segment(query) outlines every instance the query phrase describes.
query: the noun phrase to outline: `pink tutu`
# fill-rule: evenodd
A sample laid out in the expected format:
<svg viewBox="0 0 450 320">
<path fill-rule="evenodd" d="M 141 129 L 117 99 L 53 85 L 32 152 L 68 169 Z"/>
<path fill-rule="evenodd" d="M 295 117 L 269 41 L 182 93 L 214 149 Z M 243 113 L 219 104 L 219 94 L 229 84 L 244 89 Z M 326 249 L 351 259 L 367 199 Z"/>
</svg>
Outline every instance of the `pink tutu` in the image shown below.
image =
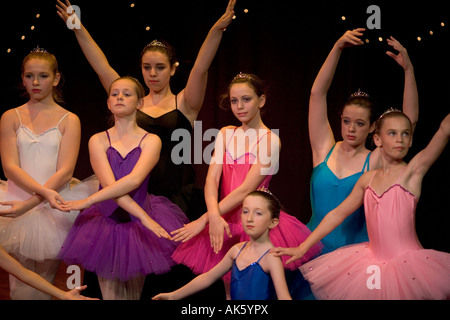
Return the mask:
<svg viewBox="0 0 450 320">
<path fill-rule="evenodd" d="M 397 300 L 450 299 L 450 254 L 433 250 L 420 249 L 406 251 L 401 255 L 386 261 L 379 260 L 373 254 L 367 242 L 343 247 L 332 252 L 321 256 L 299 267 L 305 279 L 309 281 L 314 295 L 317 299 L 346 300 Z"/>
</svg>

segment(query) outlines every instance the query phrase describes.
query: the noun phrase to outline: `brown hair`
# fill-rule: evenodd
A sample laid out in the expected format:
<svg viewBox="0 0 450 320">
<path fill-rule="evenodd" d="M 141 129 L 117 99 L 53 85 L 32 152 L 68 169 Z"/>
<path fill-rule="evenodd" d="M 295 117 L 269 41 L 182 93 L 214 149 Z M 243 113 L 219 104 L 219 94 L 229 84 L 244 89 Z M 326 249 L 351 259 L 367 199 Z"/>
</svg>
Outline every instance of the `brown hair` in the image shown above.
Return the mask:
<svg viewBox="0 0 450 320">
<path fill-rule="evenodd" d="M 403 118 L 407 119 L 411 129 L 412 131 L 412 124 L 408 116 L 406 115 L 401 111 L 397 109 L 393 109 L 391 108 L 384 112 L 379 118 L 376 123 L 375 134 L 379 134 L 381 130 L 386 119 L 397 117 Z"/>
<path fill-rule="evenodd" d="M 241 83 L 247 83 L 255 92 L 258 97 L 265 95 L 267 99 L 268 86 L 267 83 L 262 80 L 257 76 L 253 74 L 241 73 L 235 76 L 229 85 L 226 93 L 221 96 L 219 104 L 220 108 L 225 110 L 229 110 L 231 102 L 230 101 L 230 92 L 231 88 L 234 84 Z"/>
<path fill-rule="evenodd" d="M 108 96 L 110 95 L 112 86 L 114 83 L 120 80 L 128 80 L 134 83 L 135 87 L 135 91 L 139 100 L 143 99 L 145 96 L 145 91 L 143 87 L 139 81 L 135 78 L 131 76 L 124 76 L 116 79 L 112 82 L 108 91 Z"/>
<path fill-rule="evenodd" d="M 369 114 L 370 124 L 374 123 L 376 120 L 375 109 L 374 102 L 370 96 L 364 93 L 357 95 L 357 93 L 354 93 L 348 98 L 343 107 L 341 111 L 341 115 L 343 112 L 343 110 L 346 106 L 351 105 L 356 105 L 363 108 L 368 110 Z"/>
<path fill-rule="evenodd" d="M 174 48 L 167 42 L 163 40 L 162 41 L 156 40 L 154 40 L 146 46 L 144 48 L 141 53 L 141 62 L 142 64 L 142 59 L 145 53 L 151 51 L 157 51 L 162 53 L 166 55 L 167 56 L 171 67 L 175 65 L 177 66 L 178 61 L 176 57 L 176 53 Z"/>
<path fill-rule="evenodd" d="M 39 48 L 37 48 L 30 52 L 23 60 L 21 68 L 22 77 L 23 76 L 26 63 L 32 59 L 39 59 L 46 60 L 50 65 L 50 67 L 54 75 L 60 74 L 62 78 L 62 76 L 58 68 L 58 63 L 55 56 L 47 51 Z M 64 102 L 61 88 L 63 82 L 61 78 L 57 86 L 53 87 L 53 93 L 52 95 L 55 102 L 60 103 Z"/>
<path fill-rule="evenodd" d="M 267 191 L 257 190 L 256 190 L 246 195 L 249 196 L 258 196 L 263 198 L 267 201 L 268 205 L 269 212 L 271 213 L 271 218 L 274 219 L 279 219 L 281 210 L 282 208 L 281 204 L 277 198 L 271 193 Z"/>
</svg>

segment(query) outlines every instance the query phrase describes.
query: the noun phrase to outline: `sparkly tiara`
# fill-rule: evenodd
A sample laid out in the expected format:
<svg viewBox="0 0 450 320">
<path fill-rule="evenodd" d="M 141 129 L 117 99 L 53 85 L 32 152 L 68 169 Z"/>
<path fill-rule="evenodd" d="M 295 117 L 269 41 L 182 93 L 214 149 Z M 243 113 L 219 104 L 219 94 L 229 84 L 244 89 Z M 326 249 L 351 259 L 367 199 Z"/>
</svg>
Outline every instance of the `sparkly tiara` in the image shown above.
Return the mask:
<svg viewBox="0 0 450 320">
<path fill-rule="evenodd" d="M 233 80 L 240 79 L 251 79 L 251 76 L 248 74 L 240 72 L 239 74 L 235 76 Z"/>
<path fill-rule="evenodd" d="M 267 193 L 273 196 L 273 195 L 269 189 L 263 186 L 262 187 L 257 189 L 257 191 L 259 191 Z"/>
<path fill-rule="evenodd" d="M 166 45 L 159 41 L 155 39 L 156 40 L 154 40 L 146 46 L 149 47 L 161 47 L 165 49 L 169 49 L 168 48 Z"/>
<path fill-rule="evenodd" d="M 368 94 L 364 92 L 359 89 L 357 89 L 359 90 L 355 92 L 350 95 L 350 98 L 357 97 L 364 97 L 369 98 L 369 95 Z"/>
<path fill-rule="evenodd" d="M 404 114 L 403 113 L 401 110 L 394 108 L 393 109 L 392 107 L 388 109 L 381 114 L 379 118 L 380 119 L 387 115 L 387 114 L 394 113 L 400 113 Z"/>
<path fill-rule="evenodd" d="M 48 51 L 44 49 L 39 47 L 38 45 L 37 47 L 30 51 L 30 53 L 47 53 Z"/>
</svg>

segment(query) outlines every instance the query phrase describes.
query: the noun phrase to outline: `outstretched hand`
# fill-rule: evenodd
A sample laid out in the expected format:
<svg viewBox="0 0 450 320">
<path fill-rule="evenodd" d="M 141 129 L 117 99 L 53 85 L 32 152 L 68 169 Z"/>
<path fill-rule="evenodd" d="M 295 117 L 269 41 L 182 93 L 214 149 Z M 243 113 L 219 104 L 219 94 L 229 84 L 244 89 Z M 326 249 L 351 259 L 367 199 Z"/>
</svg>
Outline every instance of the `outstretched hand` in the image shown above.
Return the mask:
<svg viewBox="0 0 450 320">
<path fill-rule="evenodd" d="M 390 46 L 397 51 L 398 51 L 398 55 L 393 53 L 394 52 L 388 51 L 385 53 L 392 58 L 401 66 L 406 70 L 412 66 L 409 56 L 406 49 L 402 46 L 398 40 L 391 36 L 387 41 L 388 45 Z"/>
<path fill-rule="evenodd" d="M 88 199 L 90 198 L 85 198 L 85 199 L 70 201 L 64 202 L 66 203 L 61 204 L 61 209 L 62 207 L 63 211 L 69 211 L 73 210 L 73 211 L 86 209 L 87 208 L 91 205 Z"/>
<path fill-rule="evenodd" d="M 87 285 L 83 285 L 83 286 L 75 288 L 69 291 L 64 294 L 64 299 L 69 300 L 100 300 L 96 298 L 91 298 L 81 295 L 81 291 L 87 288 Z"/>
<path fill-rule="evenodd" d="M 14 218 L 19 216 L 25 213 L 31 209 L 33 207 L 28 205 L 28 201 L 27 201 L 11 200 L 13 201 L 8 201 L 0 202 L 0 205 L 7 207 L 9 207 L 9 209 L 4 210 L 0 211 L 0 216 L 5 217 L 10 217 Z"/>
<path fill-rule="evenodd" d="M 69 15 L 67 11 L 68 7 L 72 6 L 69 0 L 65 0 L 65 5 L 61 0 L 57 0 L 58 5 L 56 5 L 58 17 L 59 16 L 66 24 L 69 18 L 74 19 L 73 21 L 73 25 L 75 25 L 77 20 L 79 21 L 79 19 L 73 11 L 73 13 Z"/>
<path fill-rule="evenodd" d="M 355 29 L 346 31 L 344 35 L 336 42 L 336 44 L 341 50 L 347 47 L 355 46 L 359 45 L 363 45 L 365 43 L 359 38 L 363 36 L 363 32 L 365 31 L 365 28 L 357 28 Z"/>
<path fill-rule="evenodd" d="M 229 25 L 232 22 L 234 14 L 234 9 L 236 2 L 236 0 L 230 0 L 228 4 L 225 12 L 219 19 L 215 24 L 215 27 L 220 30 L 225 30 Z"/>
<path fill-rule="evenodd" d="M 154 220 L 148 216 L 145 216 L 144 219 L 141 219 L 142 224 L 148 229 L 154 233 L 154 234 L 160 238 L 164 238 L 170 240 L 172 240 L 172 238 L 163 227 L 162 227 Z"/>
<path fill-rule="evenodd" d="M 152 297 L 152 300 L 173 300 L 172 295 L 169 293 L 162 293 L 158 294 L 156 296 Z"/>
<path fill-rule="evenodd" d="M 286 265 L 287 264 L 291 263 L 298 259 L 302 258 L 305 253 L 305 251 L 301 248 L 301 244 L 299 247 L 290 247 L 286 248 L 280 247 L 272 248 L 270 251 L 271 255 L 272 254 L 276 257 L 280 257 L 284 255 L 291 256 L 291 258 L 286 261 Z"/>
<path fill-rule="evenodd" d="M 172 240 L 177 242 L 179 241 L 186 242 L 195 236 L 202 231 L 205 227 L 205 223 L 199 218 L 189 223 L 184 225 L 183 227 L 178 229 L 171 232 L 172 237 L 174 238 Z"/>
</svg>

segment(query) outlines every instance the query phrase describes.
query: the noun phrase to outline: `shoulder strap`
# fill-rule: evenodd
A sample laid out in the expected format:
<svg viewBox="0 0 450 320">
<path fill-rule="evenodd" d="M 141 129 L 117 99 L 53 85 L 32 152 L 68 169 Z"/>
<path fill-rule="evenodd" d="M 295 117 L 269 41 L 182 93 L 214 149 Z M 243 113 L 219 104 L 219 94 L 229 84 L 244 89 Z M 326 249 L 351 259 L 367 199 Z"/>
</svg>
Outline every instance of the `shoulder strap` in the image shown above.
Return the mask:
<svg viewBox="0 0 450 320">
<path fill-rule="evenodd" d="M 325 164 L 327 162 L 336 145 L 336 143 L 331 149 L 324 160 Z"/>
<path fill-rule="evenodd" d="M 143 140 L 148 134 L 147 132 L 142 138 L 139 143 L 138 147 L 140 147 L 141 143 Z"/>
<path fill-rule="evenodd" d="M 15 110 L 17 114 L 19 119 L 20 125 L 22 125 L 20 114 L 18 111 L 18 108 L 15 108 Z"/>
<path fill-rule="evenodd" d="M 109 142 L 111 148 L 111 143 L 110 136 L 107 130 L 104 132 L 106 132 Z"/>
<path fill-rule="evenodd" d="M 267 132 L 261 136 L 253 147 L 251 151 L 249 152 L 253 152 L 254 149 L 259 143 L 263 138 L 264 137 L 270 133 L 272 131 L 268 130 L 267 131 Z"/>
<path fill-rule="evenodd" d="M 241 252 L 247 244 L 248 242 L 249 241 L 245 242 L 245 244 L 244 244 L 235 258 L 235 261 L 237 259 Z"/>
<path fill-rule="evenodd" d="M 178 109 L 177 99 L 177 95 L 175 95 L 175 101 L 176 109 Z"/>
<path fill-rule="evenodd" d="M 269 248 L 257 261 L 258 264 L 259 262 L 270 250 Z"/>
<path fill-rule="evenodd" d="M 373 179 L 377 171 L 375 169 L 370 180 L 368 186 L 371 186 L 372 182 Z"/>
<path fill-rule="evenodd" d="M 233 133 L 228 141 L 227 140 L 226 149 L 228 150 L 229 143 L 230 143 L 232 138 L 233 138 L 236 131 L 238 127 L 236 126 L 233 131 Z M 226 133 L 225 136 L 226 138 Z"/>
<path fill-rule="evenodd" d="M 371 169 L 369 168 L 370 158 L 371 153 L 370 151 L 366 158 L 366 160 L 363 167 L 362 172 L 368 171 Z M 366 168 L 367 166 L 367 170 Z"/>
<path fill-rule="evenodd" d="M 67 112 L 60 120 L 57 125 L 56 127 L 59 127 L 59 124 L 64 120 L 67 115 L 69 115 L 70 112 Z"/>
</svg>

